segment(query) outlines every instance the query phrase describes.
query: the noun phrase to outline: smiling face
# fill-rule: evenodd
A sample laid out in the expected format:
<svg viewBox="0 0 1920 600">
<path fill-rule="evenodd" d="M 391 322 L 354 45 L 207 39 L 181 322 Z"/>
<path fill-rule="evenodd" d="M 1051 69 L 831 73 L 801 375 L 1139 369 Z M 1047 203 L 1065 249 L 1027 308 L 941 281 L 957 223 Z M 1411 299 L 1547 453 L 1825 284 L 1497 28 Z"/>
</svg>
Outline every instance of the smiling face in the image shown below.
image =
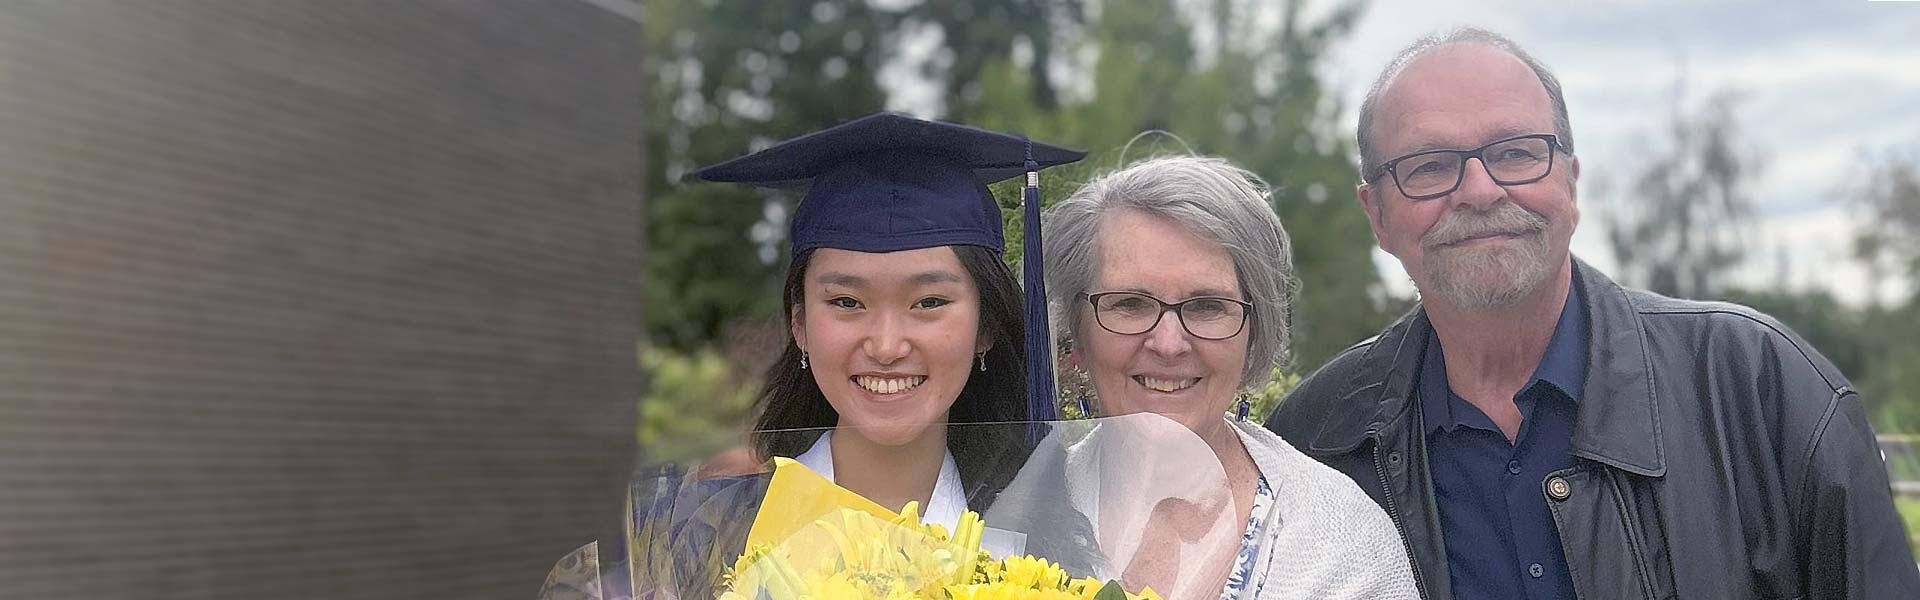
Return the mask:
<svg viewBox="0 0 1920 600">
<path fill-rule="evenodd" d="M 1537 291 L 1557 273 L 1569 268 L 1569 244 L 1579 217 L 1574 188 L 1579 169 L 1578 160 L 1559 153 L 1548 176 L 1532 183 L 1504 186 L 1495 183 L 1480 160 L 1468 160 L 1459 187 L 1445 196 L 1424 200 L 1409 200 L 1396 186 L 1390 173 L 1358 189 L 1380 247 L 1397 257 L 1426 300 L 1444 302 L 1462 309 L 1479 310 L 1508 306 Z M 1518 58 L 1489 46 L 1467 43 L 1437 49 L 1408 65 L 1382 92 L 1374 142 L 1388 159 L 1428 150 L 1465 150 L 1519 135 L 1554 132 L 1552 105 L 1538 77 Z"/>
<path fill-rule="evenodd" d="M 1088 370 L 1103 416 L 1149 412 L 1164 415 L 1199 433 L 1221 424 L 1243 377 L 1250 336 L 1246 328 L 1226 340 L 1207 340 L 1193 336 L 1184 329 L 1177 312 L 1167 312 L 1151 330 L 1137 335 L 1118 335 L 1096 324 L 1091 305 L 1081 302 L 1076 307 L 1082 365 Z M 1144 293 L 1171 304 L 1203 295 L 1245 300 L 1230 256 L 1220 244 L 1198 237 L 1171 220 L 1131 209 L 1106 216 L 1097 235 L 1099 272 L 1092 279 L 1092 292 L 1125 291 Z"/>
<path fill-rule="evenodd" d="M 801 305 L 794 307 L 793 338 L 807 355 L 813 378 L 836 413 L 843 431 L 860 435 L 881 446 L 901 446 L 919 439 L 933 426 L 942 425 L 972 372 L 976 353 L 987 350 L 988 341 L 980 338 L 980 299 L 976 287 L 952 247 L 937 247 L 886 253 L 871 253 L 825 248 L 814 251 L 809 260 Z"/>
</svg>

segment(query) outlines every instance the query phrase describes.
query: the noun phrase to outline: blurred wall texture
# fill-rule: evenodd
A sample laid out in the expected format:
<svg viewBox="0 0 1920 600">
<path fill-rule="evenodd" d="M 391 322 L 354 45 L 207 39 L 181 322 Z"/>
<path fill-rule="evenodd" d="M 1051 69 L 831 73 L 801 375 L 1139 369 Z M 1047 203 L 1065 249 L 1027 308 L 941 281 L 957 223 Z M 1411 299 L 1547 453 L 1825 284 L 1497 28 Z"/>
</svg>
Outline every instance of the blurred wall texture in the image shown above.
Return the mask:
<svg viewBox="0 0 1920 600">
<path fill-rule="evenodd" d="M 555 558 L 614 527 L 631 461 L 639 310 L 642 86 L 640 13 L 632 0 L 555 1 L 201 0 L 0 3 L 0 598 L 531 598 Z"/>
</svg>

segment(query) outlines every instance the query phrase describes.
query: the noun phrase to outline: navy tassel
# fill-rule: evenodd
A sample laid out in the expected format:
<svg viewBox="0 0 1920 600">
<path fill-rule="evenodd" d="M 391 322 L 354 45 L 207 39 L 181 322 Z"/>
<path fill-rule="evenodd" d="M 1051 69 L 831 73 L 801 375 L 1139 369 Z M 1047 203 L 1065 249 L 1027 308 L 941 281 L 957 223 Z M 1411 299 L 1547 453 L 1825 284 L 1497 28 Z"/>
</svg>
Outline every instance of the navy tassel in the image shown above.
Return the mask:
<svg viewBox="0 0 1920 600">
<path fill-rule="evenodd" d="M 1028 413 L 1030 422 L 1029 435 L 1035 443 L 1046 428 L 1038 422 L 1055 420 L 1055 376 L 1050 336 L 1041 227 L 1041 196 L 1038 184 L 1038 165 L 1033 158 L 1031 141 L 1027 140 L 1025 161 L 1026 181 L 1024 192 L 1024 224 L 1023 269 L 1025 288 L 1025 305 Z"/>
</svg>

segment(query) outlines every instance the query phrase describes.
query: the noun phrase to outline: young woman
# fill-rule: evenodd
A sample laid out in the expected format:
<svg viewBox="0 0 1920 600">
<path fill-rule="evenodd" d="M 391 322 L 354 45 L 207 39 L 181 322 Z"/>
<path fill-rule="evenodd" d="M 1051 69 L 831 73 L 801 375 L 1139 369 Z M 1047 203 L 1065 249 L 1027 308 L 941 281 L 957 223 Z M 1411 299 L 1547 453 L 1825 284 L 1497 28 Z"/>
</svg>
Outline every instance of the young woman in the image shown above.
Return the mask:
<svg viewBox="0 0 1920 600">
<path fill-rule="evenodd" d="M 1030 445 L 1018 426 L 966 427 L 967 423 L 1016 423 L 1036 416 L 1027 400 L 1022 296 L 1019 285 L 1000 257 L 1004 243 L 999 209 L 984 185 L 1038 168 L 1075 161 L 1083 154 L 994 132 L 882 112 L 698 171 L 701 179 L 779 187 L 805 182 L 809 189 L 796 211 L 791 230 L 792 257 L 782 298 L 790 342 L 768 372 L 751 441 L 755 461 L 789 456 L 845 488 L 894 510 L 917 501 L 927 522 L 952 528 L 964 509 L 984 511 L 1025 460 Z M 768 482 L 764 475 L 671 484 L 647 494 L 656 501 L 635 506 L 634 597 L 660 592 L 707 597 L 716 578 L 740 551 Z"/>
<path fill-rule="evenodd" d="M 839 485 L 897 511 L 909 501 L 918 502 L 927 521 L 952 526 L 965 508 L 982 509 L 1011 475 L 1002 462 L 1018 459 L 1019 436 L 1009 427 L 958 428 L 949 435 L 948 423 L 1018 422 L 1025 419 L 1023 327 L 1019 286 L 995 252 L 978 246 L 956 245 L 872 253 L 823 246 L 797 256 L 788 274 L 783 301 L 792 341 L 769 371 L 752 440 L 757 458 L 791 457 Z"/>
</svg>

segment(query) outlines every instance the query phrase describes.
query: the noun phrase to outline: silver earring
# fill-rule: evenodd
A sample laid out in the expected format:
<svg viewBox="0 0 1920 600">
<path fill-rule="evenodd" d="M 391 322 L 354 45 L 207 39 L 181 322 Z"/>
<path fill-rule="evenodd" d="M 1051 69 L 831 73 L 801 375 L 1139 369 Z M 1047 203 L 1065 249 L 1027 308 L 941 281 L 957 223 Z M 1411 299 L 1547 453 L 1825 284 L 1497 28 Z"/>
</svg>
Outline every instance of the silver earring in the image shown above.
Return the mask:
<svg viewBox="0 0 1920 600">
<path fill-rule="evenodd" d="M 1084 393 L 1078 395 L 1076 400 L 1079 411 L 1083 418 L 1093 418 L 1098 416 L 1094 413 L 1094 408 L 1088 396 Z"/>
<path fill-rule="evenodd" d="M 986 352 L 982 352 L 978 353 L 978 370 L 984 373 L 987 369 L 987 365 L 985 359 Z"/>
<path fill-rule="evenodd" d="M 806 352 L 802 350 L 799 365 L 800 370 L 808 370 L 810 365 L 809 366 L 808 356 Z"/>
</svg>

